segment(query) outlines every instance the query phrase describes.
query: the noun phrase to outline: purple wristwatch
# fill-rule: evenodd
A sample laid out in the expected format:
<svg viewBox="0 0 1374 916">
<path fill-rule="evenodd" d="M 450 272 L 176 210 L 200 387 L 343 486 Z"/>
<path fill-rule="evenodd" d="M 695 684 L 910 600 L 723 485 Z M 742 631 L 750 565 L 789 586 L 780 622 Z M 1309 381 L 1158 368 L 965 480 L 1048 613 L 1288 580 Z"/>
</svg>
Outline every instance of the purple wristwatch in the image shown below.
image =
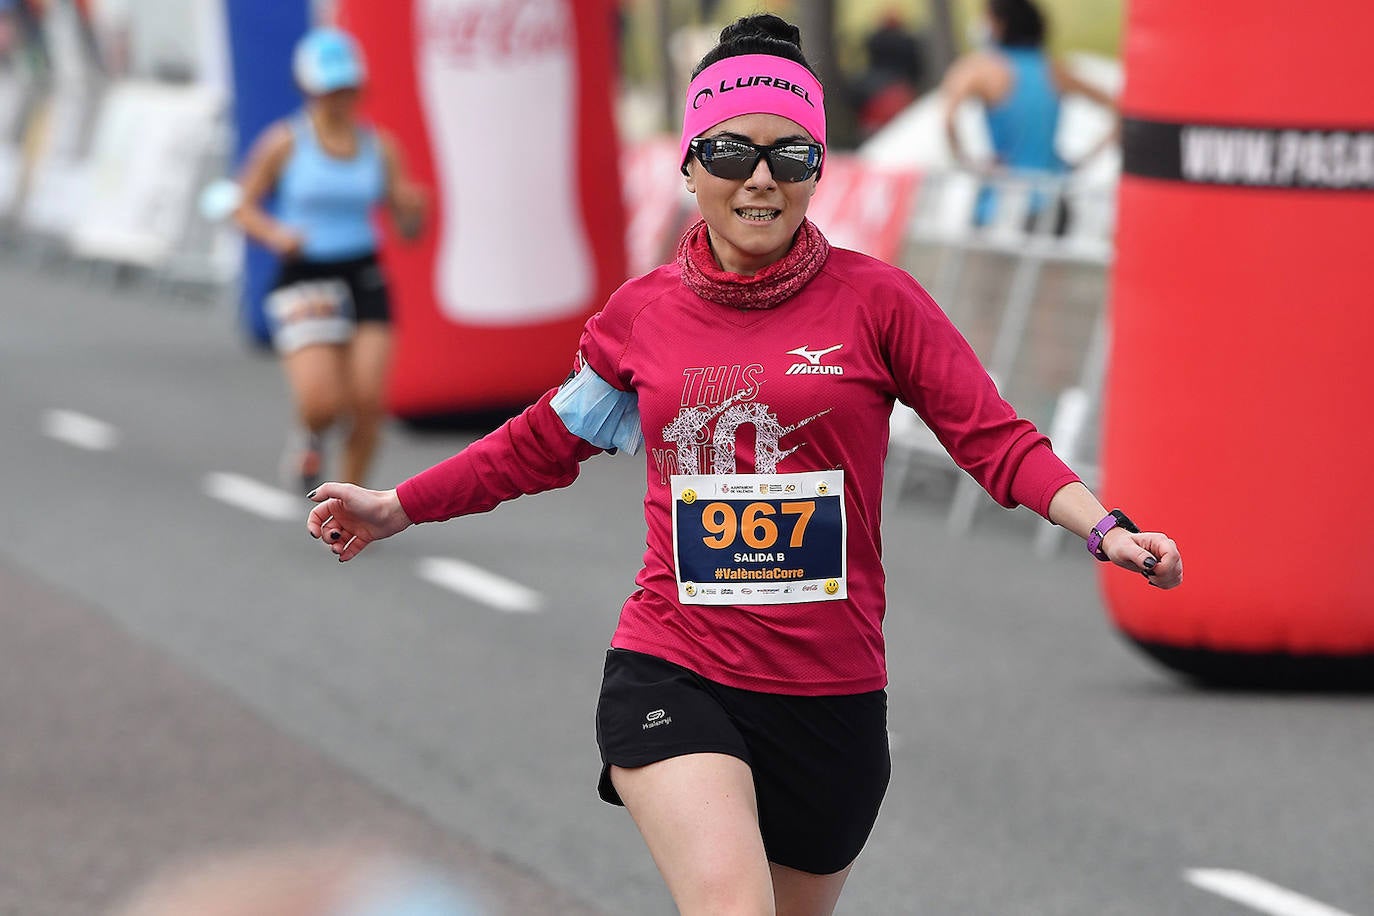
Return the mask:
<svg viewBox="0 0 1374 916">
<path fill-rule="evenodd" d="M 1139 533 L 1139 529 L 1121 510 L 1114 509 L 1093 527 L 1087 539 L 1086 548 L 1099 561 L 1108 561 L 1108 557 L 1101 547 L 1102 541 L 1106 533 L 1115 527 L 1120 527 L 1131 533 Z"/>
</svg>

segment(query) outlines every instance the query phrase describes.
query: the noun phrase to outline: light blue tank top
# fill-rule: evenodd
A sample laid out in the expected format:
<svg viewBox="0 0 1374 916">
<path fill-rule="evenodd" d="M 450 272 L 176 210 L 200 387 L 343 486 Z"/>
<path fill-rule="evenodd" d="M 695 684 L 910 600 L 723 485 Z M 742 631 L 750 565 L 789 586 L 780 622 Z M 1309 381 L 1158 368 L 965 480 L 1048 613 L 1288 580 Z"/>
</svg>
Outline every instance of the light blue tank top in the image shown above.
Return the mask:
<svg viewBox="0 0 1374 916">
<path fill-rule="evenodd" d="M 339 158 L 328 153 L 320 145 L 309 117 L 302 114 L 292 119 L 293 149 L 280 177 L 277 188 L 277 215 L 282 222 L 300 232 L 304 238 L 302 256 L 309 261 L 342 261 L 375 253 L 378 246 L 377 234 L 371 219 L 372 210 L 383 198 L 385 190 L 385 167 L 375 131 L 358 128 L 358 149 L 352 158 Z"/>
<path fill-rule="evenodd" d="M 1061 174 L 1068 171 L 1067 165 L 1056 152 L 1055 143 L 1062 101 L 1052 78 L 1049 60 L 1042 48 L 1001 47 L 997 50 L 1007 60 L 1012 72 L 1011 88 L 1002 101 L 985 107 L 985 117 L 994 153 L 999 163 L 1008 170 Z M 996 208 L 996 191 L 990 187 L 983 187 L 977 200 L 976 219 L 979 226 L 992 221 Z M 1030 199 L 1030 211 L 1033 215 L 1043 209 L 1048 198 L 1037 191 Z"/>
<path fill-rule="evenodd" d="M 986 107 L 985 114 L 993 148 L 1000 163 L 1008 168 L 1058 172 L 1066 171 L 1066 165 L 1055 150 L 1055 138 L 1059 122 L 1061 103 L 1059 93 L 1053 82 L 1048 58 L 1040 48 L 999 48 L 1012 70 L 1012 85 L 1006 97 L 998 105 Z"/>
</svg>

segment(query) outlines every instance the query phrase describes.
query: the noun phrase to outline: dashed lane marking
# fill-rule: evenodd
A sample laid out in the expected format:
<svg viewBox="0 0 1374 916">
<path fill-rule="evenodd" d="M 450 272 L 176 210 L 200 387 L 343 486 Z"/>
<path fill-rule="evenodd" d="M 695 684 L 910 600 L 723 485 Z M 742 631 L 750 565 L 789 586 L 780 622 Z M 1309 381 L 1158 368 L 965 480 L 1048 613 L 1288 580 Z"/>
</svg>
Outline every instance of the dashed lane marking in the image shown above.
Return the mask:
<svg viewBox="0 0 1374 916">
<path fill-rule="evenodd" d="M 416 568 L 418 575 L 431 583 L 502 611 L 514 613 L 530 613 L 540 611 L 544 602 L 540 594 L 524 586 L 468 563 L 456 559 L 428 557 L 419 561 Z"/>
<path fill-rule="evenodd" d="M 1185 880 L 1198 887 L 1271 916 L 1353 916 L 1351 914 L 1275 884 L 1257 876 L 1242 871 L 1219 869 L 1192 869 L 1185 871 Z"/>
<path fill-rule="evenodd" d="M 93 451 L 108 451 L 117 444 L 119 437 L 117 429 L 110 424 L 84 414 L 64 409 L 50 409 L 43 413 L 41 421 L 42 430 L 45 435 L 73 446 Z"/>
<path fill-rule="evenodd" d="M 246 476 L 222 472 L 212 472 L 204 478 L 203 491 L 212 498 L 262 517 L 277 521 L 299 521 L 303 526 L 310 507 L 303 496 L 294 496 L 281 489 L 269 486 Z"/>
<path fill-rule="evenodd" d="M 431 583 L 502 611 L 512 613 L 532 613 L 541 610 L 544 602 L 539 593 L 522 585 L 476 566 L 457 559 L 430 557 L 419 561 L 416 567 L 417 575 Z M 216 500 L 274 521 L 298 521 L 303 524 L 309 507 L 303 498 L 244 476 L 225 472 L 214 472 L 204 478 L 204 492 Z"/>
</svg>

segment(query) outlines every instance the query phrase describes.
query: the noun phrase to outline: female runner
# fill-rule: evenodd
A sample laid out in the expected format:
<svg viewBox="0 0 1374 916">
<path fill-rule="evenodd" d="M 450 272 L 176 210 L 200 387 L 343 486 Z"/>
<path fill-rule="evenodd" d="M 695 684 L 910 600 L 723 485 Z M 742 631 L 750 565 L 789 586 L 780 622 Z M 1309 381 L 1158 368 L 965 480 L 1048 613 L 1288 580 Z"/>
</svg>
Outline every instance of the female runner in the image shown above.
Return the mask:
<svg viewBox="0 0 1374 916">
<path fill-rule="evenodd" d="M 682 239 L 675 262 L 624 284 L 586 325 L 571 377 L 519 416 L 449 459 L 383 492 L 330 482 L 313 491 L 308 527 L 342 561 L 413 524 L 489 510 L 505 499 L 569 485 L 583 460 L 604 449 L 646 453 L 647 551 L 607 653 L 597 718 L 602 798 L 628 808 L 682 914 L 829 914 L 873 825 L 889 779 L 879 508 L 890 411 L 898 399 L 917 409 L 959 463 L 1004 506 L 1025 505 L 1083 537 L 1094 554 L 1171 589 L 1183 578 L 1179 550 L 1164 533 L 1140 533 L 1123 513 L 1108 513 L 1033 427 L 1003 400 L 967 343 L 920 285 L 900 269 L 830 244 L 805 215 L 825 162 L 823 89 L 800 51 L 798 30 L 772 15 L 756 15 L 731 24 L 698 66 L 687 95 L 680 161 L 703 218 Z"/>
<path fill-rule="evenodd" d="M 301 113 L 270 126 L 253 145 L 240 182 L 241 200 L 234 217 L 246 234 L 275 252 L 283 261 L 266 306 L 273 341 L 292 393 L 298 425 L 282 461 L 283 484 L 304 493 L 321 481 L 325 433 L 338 423 L 347 423 L 339 479 L 362 484 L 374 458 L 384 417 L 383 395 L 391 349 L 391 308 L 387 284 L 377 257 L 378 237 L 372 218 L 377 205 L 386 203 L 402 236 L 412 238 L 420 231 L 427 206 L 425 194 L 407 178 L 397 147 L 389 134 L 361 122 L 356 109 L 366 76 L 362 55 L 351 35 L 330 27 L 310 31 L 295 48 L 292 70 L 307 100 Z M 276 213 L 269 213 L 262 201 L 275 190 Z"/>
</svg>

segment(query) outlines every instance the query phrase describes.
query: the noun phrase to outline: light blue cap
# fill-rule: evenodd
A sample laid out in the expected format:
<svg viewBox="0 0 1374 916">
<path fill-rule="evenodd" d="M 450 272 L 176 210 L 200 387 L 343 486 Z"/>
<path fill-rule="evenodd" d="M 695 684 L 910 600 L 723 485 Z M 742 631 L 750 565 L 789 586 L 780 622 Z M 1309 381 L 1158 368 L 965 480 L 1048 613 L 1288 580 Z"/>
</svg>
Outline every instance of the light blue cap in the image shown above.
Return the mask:
<svg viewBox="0 0 1374 916">
<path fill-rule="evenodd" d="M 296 45 L 293 60 L 293 72 L 300 87 L 308 94 L 318 95 L 344 89 L 361 87 L 367 76 L 361 52 L 354 38 L 340 29 L 329 27 L 311 29 Z"/>
</svg>

